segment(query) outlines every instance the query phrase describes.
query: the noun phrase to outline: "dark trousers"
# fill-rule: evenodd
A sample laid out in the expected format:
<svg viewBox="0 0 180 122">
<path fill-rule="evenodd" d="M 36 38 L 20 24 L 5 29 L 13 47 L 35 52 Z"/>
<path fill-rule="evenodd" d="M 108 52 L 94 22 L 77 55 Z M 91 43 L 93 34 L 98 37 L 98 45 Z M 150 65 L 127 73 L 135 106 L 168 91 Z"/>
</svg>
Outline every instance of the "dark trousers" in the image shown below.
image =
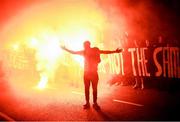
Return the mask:
<svg viewBox="0 0 180 122">
<path fill-rule="evenodd" d="M 89 102 L 89 96 L 90 84 L 92 84 L 93 94 L 93 102 L 96 103 L 97 101 L 97 90 L 98 80 L 99 80 L 97 72 L 93 73 L 85 73 L 84 76 L 84 80 L 85 92 L 85 96 L 86 102 Z"/>
</svg>

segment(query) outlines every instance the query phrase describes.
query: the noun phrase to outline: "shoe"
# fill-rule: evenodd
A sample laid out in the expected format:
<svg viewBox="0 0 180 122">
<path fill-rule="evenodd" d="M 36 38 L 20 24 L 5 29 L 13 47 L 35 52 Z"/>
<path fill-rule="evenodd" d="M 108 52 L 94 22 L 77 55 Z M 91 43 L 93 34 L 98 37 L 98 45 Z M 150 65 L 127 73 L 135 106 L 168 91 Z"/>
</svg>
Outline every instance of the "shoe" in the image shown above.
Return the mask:
<svg viewBox="0 0 180 122">
<path fill-rule="evenodd" d="M 144 86 L 142 84 L 141 89 L 142 90 L 144 90 Z"/>
<path fill-rule="evenodd" d="M 145 89 L 144 88 L 144 81 L 142 77 L 141 79 L 141 90 Z"/>
<path fill-rule="evenodd" d="M 89 109 L 90 108 L 90 104 L 89 103 L 85 103 L 87 104 L 83 105 L 83 109 Z"/>
<path fill-rule="evenodd" d="M 135 85 L 134 84 L 133 89 L 135 89 L 139 86 Z"/>
<path fill-rule="evenodd" d="M 93 107 L 95 110 L 100 110 L 100 106 L 96 103 L 95 104 L 94 102 Z"/>
</svg>

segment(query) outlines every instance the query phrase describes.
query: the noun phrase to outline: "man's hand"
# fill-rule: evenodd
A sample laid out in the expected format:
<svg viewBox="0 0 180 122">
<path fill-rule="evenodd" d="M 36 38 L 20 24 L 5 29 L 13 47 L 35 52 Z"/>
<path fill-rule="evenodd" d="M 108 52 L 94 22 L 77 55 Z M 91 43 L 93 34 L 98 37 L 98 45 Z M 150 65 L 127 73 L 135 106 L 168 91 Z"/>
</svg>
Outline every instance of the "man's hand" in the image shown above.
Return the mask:
<svg viewBox="0 0 180 122">
<path fill-rule="evenodd" d="M 122 52 L 123 50 L 124 49 L 117 48 L 116 51 L 118 53 Z"/>
<path fill-rule="evenodd" d="M 65 50 L 67 48 L 63 45 L 60 45 L 61 48 Z"/>
</svg>

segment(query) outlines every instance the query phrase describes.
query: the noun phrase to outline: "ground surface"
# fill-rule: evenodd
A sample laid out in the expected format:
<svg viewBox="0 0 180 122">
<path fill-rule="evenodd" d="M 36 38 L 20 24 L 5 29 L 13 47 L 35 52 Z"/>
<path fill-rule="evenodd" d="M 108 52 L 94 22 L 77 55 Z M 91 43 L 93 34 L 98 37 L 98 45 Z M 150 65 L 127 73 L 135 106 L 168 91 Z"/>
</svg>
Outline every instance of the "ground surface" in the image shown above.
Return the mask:
<svg viewBox="0 0 180 122">
<path fill-rule="evenodd" d="M 102 109 L 99 111 L 94 110 L 92 106 L 89 110 L 83 110 L 82 106 L 84 103 L 84 97 L 83 92 L 77 88 L 71 88 L 71 91 L 64 89 L 62 93 L 60 89 L 54 91 L 54 89 L 49 89 L 49 93 L 41 91 L 35 94 L 30 97 L 32 98 L 16 94 L 13 90 L 8 89 L 6 85 L 1 85 L 0 96 L 0 120 L 12 119 L 15 120 L 180 120 L 180 117 L 178 113 L 180 113 L 180 96 L 179 92 L 172 92 L 162 91 L 155 89 L 144 89 L 146 90 L 134 89 L 129 86 L 116 86 L 110 91 L 111 87 L 107 87 L 105 93 L 101 92 L 99 96 L 98 101 Z"/>
</svg>

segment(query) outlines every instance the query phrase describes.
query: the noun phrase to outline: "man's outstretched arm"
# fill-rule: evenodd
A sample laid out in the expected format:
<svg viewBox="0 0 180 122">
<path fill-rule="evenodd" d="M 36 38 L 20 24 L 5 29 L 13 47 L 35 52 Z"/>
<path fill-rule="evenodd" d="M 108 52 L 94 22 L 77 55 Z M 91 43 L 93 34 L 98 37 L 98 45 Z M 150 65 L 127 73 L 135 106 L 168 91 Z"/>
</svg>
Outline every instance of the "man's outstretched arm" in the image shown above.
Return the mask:
<svg viewBox="0 0 180 122">
<path fill-rule="evenodd" d="M 100 50 L 100 54 L 106 54 L 119 53 L 123 51 L 123 49 L 121 49 L 117 48 L 117 49 L 113 51 L 105 50 Z"/>
<path fill-rule="evenodd" d="M 62 49 L 72 54 L 74 54 L 83 55 L 83 51 L 75 51 L 67 49 L 65 46 L 61 46 Z"/>
</svg>

